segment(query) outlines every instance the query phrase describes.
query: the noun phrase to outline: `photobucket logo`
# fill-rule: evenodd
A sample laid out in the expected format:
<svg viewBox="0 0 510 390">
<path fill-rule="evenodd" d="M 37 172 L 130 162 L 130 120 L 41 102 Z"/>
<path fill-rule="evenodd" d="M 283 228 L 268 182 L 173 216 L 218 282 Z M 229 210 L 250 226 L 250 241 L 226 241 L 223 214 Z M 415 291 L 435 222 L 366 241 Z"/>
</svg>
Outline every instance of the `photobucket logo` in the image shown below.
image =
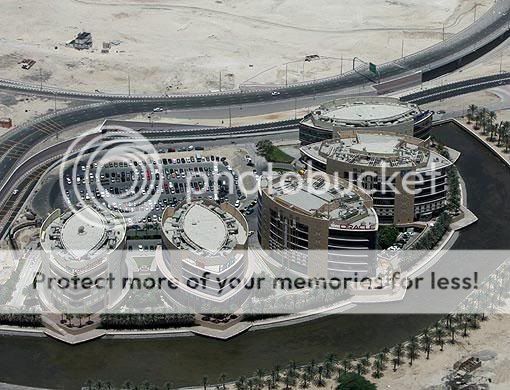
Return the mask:
<svg viewBox="0 0 510 390">
<path fill-rule="evenodd" d="M 160 194 L 155 177 L 162 172 L 160 160 L 157 152 L 151 142 L 137 132 L 127 127 L 115 126 L 107 126 L 101 135 L 91 130 L 72 143 L 64 155 L 60 170 L 59 184 L 62 194 L 69 193 L 67 202 L 70 209 L 76 212 L 80 203 L 90 204 L 99 209 L 119 210 L 128 221 L 139 222 L 152 211 L 151 206 L 158 202 Z M 83 221 L 94 226 L 95 221 Z M 76 199 L 76 203 L 71 202 L 72 196 Z M 71 169 L 67 162 L 72 161 Z M 65 174 L 70 168 L 71 174 Z M 122 177 L 122 186 L 118 189 Z M 113 187 L 117 189 L 112 191 Z"/>
<path fill-rule="evenodd" d="M 328 174 L 321 171 L 313 171 L 312 181 L 318 176 L 323 175 L 320 181 L 327 183 L 321 188 L 327 188 L 327 184 L 333 183 L 336 186 L 339 182 L 345 186 L 345 180 L 349 183 L 349 190 L 356 186 L 362 189 L 371 196 L 380 195 L 386 196 L 407 194 L 412 196 L 427 195 L 434 195 L 445 192 L 446 178 L 445 168 L 444 164 L 440 164 L 433 162 L 425 169 L 419 170 L 404 168 L 397 170 L 387 166 L 382 166 L 375 170 L 364 170 L 359 172 L 352 170 L 339 173 L 335 172 Z M 312 161 L 305 162 L 310 171 L 312 165 Z M 313 186 L 308 185 L 308 188 L 314 190 Z"/>
</svg>

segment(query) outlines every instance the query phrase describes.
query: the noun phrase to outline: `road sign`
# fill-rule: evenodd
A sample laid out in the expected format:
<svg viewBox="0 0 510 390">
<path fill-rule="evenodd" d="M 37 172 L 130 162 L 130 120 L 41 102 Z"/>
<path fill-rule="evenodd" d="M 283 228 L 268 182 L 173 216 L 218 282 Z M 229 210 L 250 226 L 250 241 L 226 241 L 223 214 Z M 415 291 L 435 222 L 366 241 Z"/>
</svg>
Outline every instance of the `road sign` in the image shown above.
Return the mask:
<svg viewBox="0 0 510 390">
<path fill-rule="evenodd" d="M 373 63 L 370 62 L 369 64 L 369 68 L 370 72 L 371 72 L 376 75 L 378 75 L 378 73 L 377 66 Z"/>
</svg>

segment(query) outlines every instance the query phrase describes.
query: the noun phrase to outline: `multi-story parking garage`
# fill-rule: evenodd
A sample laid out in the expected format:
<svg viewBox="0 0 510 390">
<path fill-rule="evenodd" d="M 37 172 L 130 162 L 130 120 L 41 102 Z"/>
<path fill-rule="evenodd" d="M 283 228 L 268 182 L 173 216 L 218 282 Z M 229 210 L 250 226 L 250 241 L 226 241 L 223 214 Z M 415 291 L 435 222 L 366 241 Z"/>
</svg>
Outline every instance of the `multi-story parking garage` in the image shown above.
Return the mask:
<svg viewBox="0 0 510 390">
<path fill-rule="evenodd" d="M 40 232 L 40 242 L 45 256 L 41 270 L 45 281 L 41 279 L 38 288 L 42 302 L 48 309 L 71 313 L 76 312 L 82 313 L 95 312 L 114 307 L 121 299 L 123 290 L 121 284 L 110 284 L 108 281 L 111 275 L 118 280 L 128 276 L 128 272 L 124 259 L 124 252 L 126 241 L 126 225 L 123 217 L 119 213 L 105 209 L 100 209 L 89 206 L 79 207 L 74 211 L 69 210 L 62 214 L 60 209 L 54 210 L 43 223 Z M 99 288 L 86 288 L 80 283 L 89 280 Z M 73 280 L 79 282 L 78 288 L 73 288 L 73 283 L 67 284 Z M 59 284 L 54 283 L 48 284 L 50 280 L 56 280 Z"/>
<path fill-rule="evenodd" d="M 306 165 L 310 168 L 337 175 L 362 187 L 370 193 L 374 201 L 374 207 L 381 223 L 401 225 L 409 224 L 417 220 L 430 218 L 445 209 L 447 194 L 447 169 L 452 163 L 438 153 L 430 149 L 427 141 L 400 134 L 356 131 L 336 131 L 333 139 L 301 147 L 302 158 Z"/>
<path fill-rule="evenodd" d="M 361 189 L 342 179 L 335 181 L 334 177 L 321 175 L 316 177 L 310 172 L 303 177 L 291 176 L 286 178 L 278 177 L 267 183 L 259 191 L 258 239 L 263 249 L 267 251 L 273 259 L 281 263 L 284 268 L 300 274 L 312 277 L 341 277 L 370 274 L 373 270 L 375 255 L 370 251 L 376 248 L 378 218 L 372 206 L 372 199 Z"/>
<path fill-rule="evenodd" d="M 334 130 L 357 130 L 386 131 L 424 138 L 428 137 L 432 123 L 433 111 L 423 111 L 415 104 L 403 102 L 396 98 L 382 97 L 351 97 L 334 100 L 323 104 L 306 116 L 300 124 L 299 129 L 299 138 L 303 145 L 322 141 L 333 137 Z"/>
<path fill-rule="evenodd" d="M 209 304 L 216 304 L 224 308 L 242 304 L 246 297 L 246 290 L 243 286 L 251 276 L 252 271 L 247 258 L 248 237 L 249 229 L 246 219 L 235 207 L 226 202 L 221 204 L 208 200 L 196 200 L 189 202 L 183 201 L 175 207 L 169 207 L 164 211 L 162 219 L 162 254 L 157 256 L 158 267 L 163 276 L 172 281 L 178 288 L 165 290 L 171 299 L 189 307 L 205 307 Z"/>
</svg>

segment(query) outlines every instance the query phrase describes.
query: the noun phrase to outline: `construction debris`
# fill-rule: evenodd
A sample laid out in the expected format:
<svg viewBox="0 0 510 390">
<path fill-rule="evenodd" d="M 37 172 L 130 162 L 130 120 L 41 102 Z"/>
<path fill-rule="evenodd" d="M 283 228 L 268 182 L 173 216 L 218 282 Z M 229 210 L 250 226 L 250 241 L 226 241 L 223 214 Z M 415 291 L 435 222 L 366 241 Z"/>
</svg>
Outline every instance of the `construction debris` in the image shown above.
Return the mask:
<svg viewBox="0 0 510 390">
<path fill-rule="evenodd" d="M 76 37 L 76 38 L 66 43 L 66 46 L 75 48 L 75 49 L 79 50 L 83 50 L 90 49 L 92 46 L 92 34 L 88 32 L 80 32 Z"/>
<path fill-rule="evenodd" d="M 22 69 L 28 70 L 35 65 L 36 61 L 31 59 L 24 59 L 17 64 L 21 64 Z"/>
<path fill-rule="evenodd" d="M 10 118 L 0 118 L 0 127 L 2 128 L 6 128 L 8 129 L 12 127 L 12 119 Z"/>
</svg>

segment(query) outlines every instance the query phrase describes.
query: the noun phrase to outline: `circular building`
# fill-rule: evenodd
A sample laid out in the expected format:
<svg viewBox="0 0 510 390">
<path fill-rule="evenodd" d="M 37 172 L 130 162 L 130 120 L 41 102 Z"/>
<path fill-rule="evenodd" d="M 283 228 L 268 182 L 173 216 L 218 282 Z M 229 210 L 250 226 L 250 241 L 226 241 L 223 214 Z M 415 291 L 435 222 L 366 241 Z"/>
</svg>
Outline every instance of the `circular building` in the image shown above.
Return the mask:
<svg viewBox="0 0 510 390">
<path fill-rule="evenodd" d="M 374 251 L 377 242 L 378 218 L 372 206 L 372 199 L 361 189 L 342 179 L 337 179 L 329 175 L 308 172 L 302 177 L 295 175 L 287 177 L 282 176 L 269 180 L 259 191 L 258 241 L 265 251 L 270 251 L 270 257 L 280 263 L 284 268 L 301 275 L 324 278 L 361 276 L 372 274 L 375 268 L 375 256 Z"/>
<path fill-rule="evenodd" d="M 127 269 L 124 259 L 124 251 L 126 243 L 126 224 L 121 214 L 107 209 L 98 209 L 91 206 L 82 207 L 78 206 L 76 212 L 68 211 L 62 214 L 60 208 L 51 213 L 43 223 L 40 233 L 40 241 L 44 256 L 40 275 L 36 278 L 41 299 L 48 308 L 68 313 L 77 312 L 81 313 L 96 312 L 115 306 L 122 297 L 122 288 L 120 283 L 114 283 L 127 275 Z"/>
<path fill-rule="evenodd" d="M 418 220 L 426 220 L 440 213 L 445 207 L 448 187 L 447 178 L 447 169 L 453 163 L 428 147 L 428 141 L 396 133 L 361 131 L 337 131 L 333 139 L 301 147 L 302 161 L 310 168 L 337 175 L 365 189 L 373 197 L 374 207 L 382 224 L 408 225 Z"/>
<path fill-rule="evenodd" d="M 334 131 L 343 130 L 353 130 L 384 131 L 425 138 L 429 136 L 432 123 L 433 111 L 423 111 L 415 104 L 403 102 L 396 98 L 384 97 L 350 97 L 331 101 L 323 104 L 306 116 L 300 124 L 299 129 L 300 142 L 304 145 L 322 141 L 333 137 Z"/>
<path fill-rule="evenodd" d="M 227 203 L 220 204 L 209 200 L 197 200 L 190 202 L 183 201 L 175 207 L 167 207 L 162 216 L 162 256 L 157 256 L 158 268 L 165 278 L 172 281 L 177 288 L 164 290 L 174 301 L 191 308 L 205 307 L 209 305 L 210 309 L 217 312 L 228 307 L 242 304 L 246 298 L 244 285 L 253 274 L 247 258 L 248 236 L 249 228 L 244 216 L 233 206 Z"/>
</svg>

